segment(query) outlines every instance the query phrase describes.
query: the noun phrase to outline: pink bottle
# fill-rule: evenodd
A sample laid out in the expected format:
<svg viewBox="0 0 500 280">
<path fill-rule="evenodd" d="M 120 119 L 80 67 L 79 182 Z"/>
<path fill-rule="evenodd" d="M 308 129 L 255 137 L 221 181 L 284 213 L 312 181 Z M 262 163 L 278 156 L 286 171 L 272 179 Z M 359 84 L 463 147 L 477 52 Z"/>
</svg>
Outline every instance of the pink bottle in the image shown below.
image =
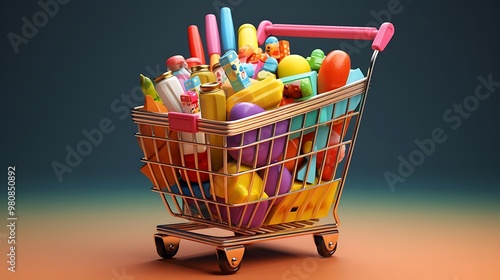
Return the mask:
<svg viewBox="0 0 500 280">
<path fill-rule="evenodd" d="M 184 81 L 185 81 L 190 78 L 190 74 L 191 74 L 187 68 L 187 64 L 186 61 L 182 55 L 176 55 L 171 57 L 166 61 L 166 63 L 167 69 L 172 72 L 172 75 L 176 76 L 179 80 L 185 92 Z"/>
</svg>

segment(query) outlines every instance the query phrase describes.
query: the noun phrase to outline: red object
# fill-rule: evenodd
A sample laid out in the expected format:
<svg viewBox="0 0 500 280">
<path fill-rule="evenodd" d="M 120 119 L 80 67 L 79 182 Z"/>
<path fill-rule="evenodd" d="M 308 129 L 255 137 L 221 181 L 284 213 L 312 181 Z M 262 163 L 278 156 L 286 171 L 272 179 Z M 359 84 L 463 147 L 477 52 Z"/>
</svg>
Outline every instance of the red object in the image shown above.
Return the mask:
<svg viewBox="0 0 500 280">
<path fill-rule="evenodd" d="M 333 130 L 339 135 L 341 134 L 342 130 L 343 128 L 344 130 L 343 136 L 345 136 L 347 132 L 350 122 L 350 121 L 352 117 L 347 117 L 347 118 L 333 122 Z M 344 126 L 343 124 L 345 121 L 345 127 L 342 126 Z M 351 113 L 350 111 L 349 113 Z"/>
<path fill-rule="evenodd" d="M 295 166 L 298 166 L 297 170 L 301 167 L 304 162 L 304 157 L 299 158 L 294 160 L 286 161 L 286 159 L 289 159 L 297 156 L 300 155 L 299 142 L 300 138 L 295 138 L 293 139 L 288 141 L 287 146 L 287 152 L 284 159 L 285 159 L 285 163 L 284 164 L 286 169 L 291 173 L 295 172 L 294 171 Z"/>
<path fill-rule="evenodd" d="M 290 51 L 290 45 L 288 41 L 284 40 L 281 40 L 278 42 L 279 46 L 279 61 L 285 57 L 291 54 Z"/>
<path fill-rule="evenodd" d="M 238 57 L 240 61 L 240 62 L 244 63 L 249 62 L 249 60 L 252 56 L 256 55 L 256 52 L 253 47 L 246 45 L 248 46 L 241 47 L 238 51 Z"/>
<path fill-rule="evenodd" d="M 201 61 L 200 58 L 196 57 L 192 57 L 187 59 L 186 58 L 186 62 L 188 66 L 188 69 L 190 69 L 194 66 L 201 65 Z"/>
<path fill-rule="evenodd" d="M 197 26 L 195 25 L 191 25 L 189 26 L 188 27 L 188 36 L 190 53 L 191 57 L 196 57 L 200 59 L 202 65 L 206 64 L 205 63 L 205 55 L 203 46 L 200 34 Z"/>
<path fill-rule="evenodd" d="M 320 67 L 318 75 L 318 93 L 322 93 L 330 91 L 341 87 L 345 85 L 347 81 L 350 71 L 351 66 L 350 59 L 349 55 L 345 52 L 340 50 L 334 50 L 327 55 L 324 59 Z"/>
<path fill-rule="evenodd" d="M 283 95 L 287 97 L 288 98 L 297 99 L 303 97 L 302 94 L 302 92 L 299 85 L 287 84 L 289 85 L 284 85 Z"/>
<path fill-rule="evenodd" d="M 195 154 L 184 155 L 185 167 L 205 171 L 209 171 L 208 166 L 207 151 L 197 154 L 198 158 L 198 165 L 196 168 L 195 158 Z M 199 183 L 204 182 L 209 180 L 209 175 L 208 173 L 192 171 L 180 170 L 180 173 L 183 180 L 193 182 Z M 199 174 L 200 180 L 198 180 L 197 174 Z M 188 177 L 186 179 L 186 172 Z"/>
<path fill-rule="evenodd" d="M 257 63 L 260 61 L 264 62 L 267 60 L 268 56 L 265 52 L 263 52 L 261 48 L 256 49 L 258 50 L 253 50 L 256 52 L 251 56 L 250 56 L 247 62 L 253 63 Z"/>
<path fill-rule="evenodd" d="M 333 179 L 333 174 L 337 166 L 338 162 L 342 161 L 345 155 L 345 150 L 346 148 L 344 144 L 336 148 L 332 148 L 326 151 L 326 157 L 324 165 L 323 164 L 323 159 L 325 155 L 325 152 L 321 152 L 317 153 L 316 166 L 318 174 L 322 172 L 321 180 L 329 181 Z M 334 131 L 332 131 L 328 145 L 330 147 L 336 145 L 340 143 L 340 136 Z M 322 165 L 323 165 L 323 169 L 321 169 Z M 340 155 L 337 154 L 340 152 Z"/>
<path fill-rule="evenodd" d="M 294 103 L 296 101 L 292 98 L 283 98 L 279 105 L 280 106 L 282 106 Z"/>
</svg>

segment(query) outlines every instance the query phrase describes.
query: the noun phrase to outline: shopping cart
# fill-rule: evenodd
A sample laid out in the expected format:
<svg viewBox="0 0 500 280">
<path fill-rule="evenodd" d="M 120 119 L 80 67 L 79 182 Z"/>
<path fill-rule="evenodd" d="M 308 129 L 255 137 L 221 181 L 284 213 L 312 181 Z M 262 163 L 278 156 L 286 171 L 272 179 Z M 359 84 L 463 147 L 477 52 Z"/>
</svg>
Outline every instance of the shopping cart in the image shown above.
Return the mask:
<svg viewBox="0 0 500 280">
<path fill-rule="evenodd" d="M 132 109 L 132 119 L 140 128 L 136 136 L 144 153 L 142 170 L 153 182 L 152 190 L 160 195 L 171 215 L 189 221 L 157 226 L 157 232 L 154 236 L 157 252 L 163 259 L 171 258 L 177 253 L 181 239 L 195 241 L 216 247 L 216 253 L 221 271 L 229 274 L 239 270 L 246 245 L 258 242 L 312 234 L 319 255 L 329 258 L 337 249 L 339 220 L 337 210 L 349 167 L 377 55 L 385 48 L 395 31 L 391 23 L 383 23 L 379 29 L 372 27 L 338 27 L 274 24 L 264 20 L 258 27 L 259 38 L 271 35 L 277 36 L 372 40 L 373 54 L 365 77 L 358 68 L 357 77 L 341 88 L 314 96 L 307 100 L 294 103 L 234 121 L 214 121 L 180 113 L 165 114 L 146 111 L 142 106 Z M 184 145 L 194 145 L 194 164 L 187 164 Z M 319 220 L 328 216 L 333 207 L 333 222 L 325 223 Z M 218 163 L 210 160 L 216 153 L 223 161 Z M 194 134 L 204 134 L 204 141 L 198 141 Z M 209 159 L 208 166 L 201 166 L 204 157 Z M 245 160 L 249 152 L 255 160 Z"/>
</svg>

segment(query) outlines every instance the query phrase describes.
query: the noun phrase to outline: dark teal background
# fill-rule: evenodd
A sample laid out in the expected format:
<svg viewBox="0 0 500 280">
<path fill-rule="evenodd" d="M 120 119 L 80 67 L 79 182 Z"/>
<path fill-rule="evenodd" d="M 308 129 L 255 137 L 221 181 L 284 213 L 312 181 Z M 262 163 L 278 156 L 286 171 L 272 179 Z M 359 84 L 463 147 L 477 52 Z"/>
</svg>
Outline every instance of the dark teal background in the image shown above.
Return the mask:
<svg viewBox="0 0 500 280">
<path fill-rule="evenodd" d="M 10 32 L 21 34 L 22 16 L 32 20 L 33 14 L 42 9 L 35 1 L 11 1 L 2 5 L 0 30 L 2 101 L 0 120 L 3 136 L 1 151 L 2 166 L 15 165 L 18 173 L 18 191 L 27 195 L 49 194 L 55 200 L 59 194 L 77 194 L 90 191 L 140 193 L 147 192 L 151 183 L 139 172 L 141 154 L 134 135 L 136 128 L 128 113 L 131 107 L 142 102 L 121 102 L 121 95 L 130 96 L 137 90 L 140 72 L 152 77 L 151 71 L 157 74 L 165 70 L 165 59 L 176 53 L 189 57 L 187 41 L 187 25 L 197 24 L 204 40 L 204 15 L 218 12 L 217 3 L 232 3 L 235 27 L 248 22 L 257 26 L 263 18 L 280 23 L 365 26 L 369 23 L 377 23 L 376 15 L 394 1 L 249 1 L 85 1 L 73 0 L 59 9 L 27 44 L 21 44 L 16 55 L 6 35 Z M 383 195 L 414 195 L 425 191 L 463 195 L 484 194 L 498 195 L 499 166 L 498 157 L 500 86 L 454 131 L 452 124 L 444 119 L 442 114 L 474 93 L 480 75 L 500 82 L 497 8 L 492 0 L 447 4 L 434 1 L 400 0 L 397 13 L 385 19 L 394 23 L 397 32 L 386 50 L 379 56 L 345 191 L 362 194 L 366 190 Z M 383 175 L 386 170 L 397 174 L 400 155 L 406 158 L 417 148 L 414 141 L 429 138 L 434 128 L 442 128 L 448 138 L 402 183 L 398 183 L 392 191 Z M 97 129 L 102 119 L 109 119 L 114 128 L 71 173 L 65 173 L 61 183 L 50 165 L 55 161 L 65 164 L 66 146 L 74 147 L 85 138 L 81 131 Z M 290 39 L 292 52 L 306 56 L 316 47 L 326 51 L 339 48 L 339 40 Z M 370 47 L 362 47 L 359 53 L 351 53 L 353 65 L 361 67 L 365 73 L 371 52 Z"/>
</svg>

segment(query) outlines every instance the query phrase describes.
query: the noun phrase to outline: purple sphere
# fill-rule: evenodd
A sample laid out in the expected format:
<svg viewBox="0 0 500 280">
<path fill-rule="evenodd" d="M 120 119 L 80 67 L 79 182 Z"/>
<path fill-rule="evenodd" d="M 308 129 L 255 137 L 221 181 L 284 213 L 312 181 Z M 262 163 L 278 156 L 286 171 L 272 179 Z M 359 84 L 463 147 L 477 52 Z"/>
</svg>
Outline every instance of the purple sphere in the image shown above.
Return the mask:
<svg viewBox="0 0 500 280">
<path fill-rule="evenodd" d="M 290 172 L 287 168 L 283 168 L 283 164 L 279 164 L 281 165 L 276 165 L 260 171 L 259 172 L 260 177 L 264 180 L 265 179 L 265 193 L 270 197 L 274 197 L 278 189 L 278 195 L 287 193 L 291 190 L 292 182 L 292 176 Z M 268 174 L 266 180 L 265 177 L 266 169 Z M 281 199 L 277 200 L 278 203 Z M 281 182 L 279 181 L 281 176 Z"/>
<path fill-rule="evenodd" d="M 269 140 L 262 143 L 253 145 L 245 148 L 234 150 L 230 150 L 229 153 L 233 159 L 238 160 L 241 152 L 241 162 L 246 165 L 253 166 L 254 160 L 257 157 L 257 167 L 266 165 L 268 160 L 269 154 L 271 153 L 270 163 L 278 159 L 283 152 L 288 137 L 284 136 L 278 138 L 273 141 Z M 247 145 L 255 143 L 255 142 L 267 139 L 273 136 L 274 125 L 269 125 L 261 128 L 260 137 L 256 137 L 258 136 L 259 129 L 257 129 L 237 135 L 227 137 L 227 143 L 229 147 L 239 147 L 243 137 L 243 145 Z M 248 102 L 242 102 L 234 105 L 229 114 L 229 120 L 236 120 L 258 114 L 264 112 L 265 110 L 259 106 Z M 285 134 L 288 130 L 289 120 L 277 122 L 274 136 Z M 273 146 L 271 151 L 269 150 L 272 142 Z"/>
</svg>

